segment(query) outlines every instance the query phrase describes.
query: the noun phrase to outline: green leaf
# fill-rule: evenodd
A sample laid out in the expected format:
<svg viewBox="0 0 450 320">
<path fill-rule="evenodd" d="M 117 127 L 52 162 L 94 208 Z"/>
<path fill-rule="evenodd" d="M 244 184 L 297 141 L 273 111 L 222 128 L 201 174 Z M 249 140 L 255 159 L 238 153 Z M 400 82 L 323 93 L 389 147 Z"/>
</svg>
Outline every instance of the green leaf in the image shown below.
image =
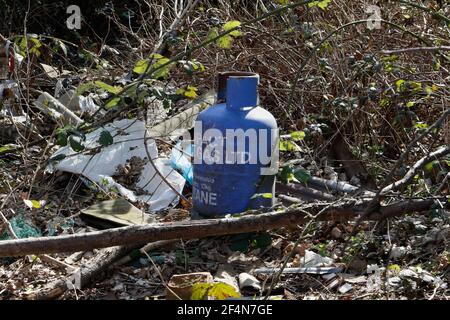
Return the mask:
<svg viewBox="0 0 450 320">
<path fill-rule="evenodd" d="M 208 297 L 212 297 L 216 300 L 224 300 L 230 298 L 230 297 L 239 298 L 240 294 L 236 291 L 234 287 L 225 283 L 219 282 L 217 283 L 197 283 L 193 285 L 192 289 L 191 300 L 203 300 Z"/>
<path fill-rule="evenodd" d="M 395 82 L 396 86 L 396 91 L 399 92 L 401 91 L 402 87 L 402 86 L 405 82 L 405 80 L 401 79 L 399 80 L 398 80 Z"/>
<path fill-rule="evenodd" d="M 106 103 L 105 107 L 108 109 L 112 108 L 116 106 L 120 103 L 121 99 L 120 97 L 117 97 L 113 98 Z"/>
<path fill-rule="evenodd" d="M 84 83 L 80 85 L 79 85 L 75 93 L 75 95 L 79 96 L 80 95 L 84 94 L 86 92 L 91 90 L 95 88 L 95 84 L 92 82 L 86 82 L 88 83 Z"/>
<path fill-rule="evenodd" d="M 149 62 L 149 60 L 145 59 L 146 60 L 141 60 L 137 61 L 133 70 L 133 72 L 139 75 L 143 74 L 146 70 Z"/>
<path fill-rule="evenodd" d="M 295 131 L 290 134 L 291 138 L 295 141 L 303 140 L 305 137 L 305 132 L 303 131 Z"/>
<path fill-rule="evenodd" d="M 217 44 L 219 48 L 224 49 L 230 49 L 233 41 L 233 37 L 229 35 L 225 35 L 217 40 Z"/>
<path fill-rule="evenodd" d="M 427 124 L 422 122 L 419 122 L 417 123 L 413 126 L 416 126 L 414 127 L 420 130 L 423 130 L 428 128 L 428 125 Z"/>
<path fill-rule="evenodd" d="M 293 174 L 293 169 L 289 166 L 284 166 L 281 171 L 279 175 L 280 178 L 282 182 L 286 183 L 290 183 L 291 181 L 295 179 L 294 172 Z"/>
<path fill-rule="evenodd" d="M 427 171 L 431 171 L 432 170 L 434 166 L 438 164 L 438 162 L 439 161 L 435 160 L 433 161 L 432 161 L 426 164 L 424 167 Z"/>
<path fill-rule="evenodd" d="M 64 154 L 60 154 L 58 155 L 53 157 L 48 160 L 52 161 L 60 161 L 66 158 L 66 155 Z"/>
<path fill-rule="evenodd" d="M 85 148 L 77 138 L 76 140 L 74 136 L 70 136 L 68 139 L 70 147 L 76 152 L 79 152 L 84 150 Z"/>
<path fill-rule="evenodd" d="M 165 65 L 167 63 L 171 60 L 159 54 L 153 54 L 149 57 L 154 61 L 156 60 L 157 61 L 152 64 L 151 69 L 152 70 L 159 68 L 161 68 L 152 73 L 152 77 L 156 79 L 162 78 L 166 78 L 168 76 L 173 65 L 173 63 L 172 63 Z M 166 66 L 162 67 L 160 67 L 164 65 Z"/>
<path fill-rule="evenodd" d="M 43 200 L 42 202 L 37 200 L 31 200 L 23 199 L 24 203 L 31 209 L 40 209 L 45 202 Z"/>
<path fill-rule="evenodd" d="M 410 108 L 414 106 L 415 104 L 415 102 L 414 101 L 410 101 L 406 103 L 406 107 Z"/>
<path fill-rule="evenodd" d="M 285 152 L 292 152 L 299 151 L 299 150 L 298 146 L 291 141 L 285 140 L 287 141 L 280 141 L 280 143 L 279 150 Z"/>
<path fill-rule="evenodd" d="M 240 21 L 234 20 L 232 21 L 230 21 L 224 24 L 223 28 L 222 26 L 223 31 L 227 31 L 240 27 L 241 23 Z M 242 33 L 238 30 L 233 30 L 228 34 L 234 37 L 238 37 L 242 35 Z"/>
<path fill-rule="evenodd" d="M 330 0 L 323 0 L 321 1 L 314 1 L 308 4 L 308 7 L 312 7 L 316 6 L 323 10 L 325 10 L 330 2 L 332 1 Z"/>
<path fill-rule="evenodd" d="M 272 193 L 258 193 L 254 194 L 251 198 L 252 199 L 258 198 L 260 197 L 269 199 L 273 198 L 273 197 Z"/>
<path fill-rule="evenodd" d="M 213 284 L 213 286 L 209 289 L 207 293 L 209 297 L 213 297 L 216 300 L 225 300 L 229 298 L 239 298 L 240 294 L 236 291 L 234 287 L 230 285 L 225 283 L 219 282 L 220 283 Z"/>
<path fill-rule="evenodd" d="M 207 40 L 211 40 L 215 38 L 219 35 L 218 30 L 216 27 L 212 27 L 214 28 L 211 28 L 209 32 L 208 31 Z"/>
<path fill-rule="evenodd" d="M 67 131 L 63 130 L 59 132 L 58 132 L 56 137 L 56 141 L 57 145 L 62 146 L 66 146 L 68 142 L 68 138 Z"/>
<path fill-rule="evenodd" d="M 102 147 L 106 147 L 113 144 L 113 138 L 109 131 L 105 131 L 107 130 L 101 132 L 100 137 L 98 141 L 99 143 Z"/>
<path fill-rule="evenodd" d="M 302 183 L 306 183 L 310 180 L 311 176 L 310 174 L 307 170 L 303 169 L 298 169 L 294 171 L 294 175 L 297 180 Z"/>
<path fill-rule="evenodd" d="M 191 300 L 203 300 L 206 296 L 208 291 L 211 286 L 211 284 L 205 283 L 197 283 L 193 285 L 192 289 Z"/>
<path fill-rule="evenodd" d="M 117 94 L 121 91 L 121 87 L 115 87 L 108 84 L 104 82 L 100 81 L 95 81 L 94 83 L 97 88 L 101 89 L 113 94 Z"/>
</svg>

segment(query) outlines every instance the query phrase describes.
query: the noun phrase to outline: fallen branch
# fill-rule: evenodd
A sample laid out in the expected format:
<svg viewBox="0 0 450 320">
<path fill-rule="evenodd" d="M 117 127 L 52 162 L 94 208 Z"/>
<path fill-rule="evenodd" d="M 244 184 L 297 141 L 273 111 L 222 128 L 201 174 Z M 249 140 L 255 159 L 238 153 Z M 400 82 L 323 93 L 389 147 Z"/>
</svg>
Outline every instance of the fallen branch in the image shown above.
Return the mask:
<svg viewBox="0 0 450 320">
<path fill-rule="evenodd" d="M 32 254 L 71 252 L 123 245 L 129 246 L 162 240 L 179 239 L 195 239 L 216 236 L 262 231 L 297 225 L 309 220 L 312 214 L 322 212 L 317 216 L 317 220 L 349 221 L 359 216 L 364 212 L 367 202 L 358 203 L 353 201 L 321 211 L 330 204 L 312 204 L 304 206 L 300 209 L 295 207 L 283 211 L 240 216 L 229 218 L 186 221 L 117 228 L 83 234 L 76 234 L 53 237 L 46 237 L 10 240 L 0 242 L 0 257 L 22 256 Z M 432 207 L 437 199 L 428 199 L 424 200 L 408 200 L 382 207 L 364 218 L 368 220 L 379 220 L 413 212 L 424 212 Z M 445 207 L 450 207 L 450 203 L 445 198 L 439 199 Z"/>
<path fill-rule="evenodd" d="M 386 54 L 388 55 L 392 54 L 407 53 L 417 52 L 426 51 L 430 52 L 441 51 L 450 51 L 450 46 L 438 46 L 436 47 L 419 47 L 407 48 L 392 50 L 385 50 L 381 51 L 382 54 Z"/>
<path fill-rule="evenodd" d="M 32 292 L 24 296 L 25 299 L 32 300 L 46 300 L 55 299 L 62 295 L 69 289 L 82 289 L 95 280 L 100 278 L 102 273 L 106 272 L 107 268 L 116 261 L 129 253 L 134 247 L 120 246 L 117 247 L 107 248 L 99 251 L 94 258 L 73 272 L 70 276 L 59 279 L 49 283 L 43 288 L 35 292 Z"/>
<path fill-rule="evenodd" d="M 381 190 L 380 195 L 384 195 L 391 191 L 399 190 L 401 188 L 407 185 L 413 178 L 418 170 L 422 169 L 425 165 L 432 161 L 444 156 L 450 153 L 450 146 L 443 146 L 438 149 L 430 153 L 415 163 L 408 171 L 403 178 L 387 186 Z"/>
</svg>

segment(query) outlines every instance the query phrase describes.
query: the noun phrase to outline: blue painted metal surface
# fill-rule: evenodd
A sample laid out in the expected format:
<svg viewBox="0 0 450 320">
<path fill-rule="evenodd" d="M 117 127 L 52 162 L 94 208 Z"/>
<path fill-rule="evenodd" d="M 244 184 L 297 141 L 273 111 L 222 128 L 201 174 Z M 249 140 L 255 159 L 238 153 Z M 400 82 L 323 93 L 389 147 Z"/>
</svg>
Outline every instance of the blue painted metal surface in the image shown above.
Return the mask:
<svg viewBox="0 0 450 320">
<path fill-rule="evenodd" d="M 214 106 L 200 113 L 197 119 L 194 132 L 195 156 L 193 168 L 193 210 L 203 216 L 210 217 L 243 212 L 247 209 L 272 206 L 274 201 L 275 174 L 262 175 L 260 169 L 270 167 L 269 161 L 273 160 L 274 145 L 278 143 L 278 133 L 276 121 L 272 114 L 260 107 L 257 89 L 259 82 L 259 76 L 253 73 L 239 72 L 226 72 L 219 75 L 219 86 L 217 102 Z M 238 137 L 244 138 L 239 145 Z M 265 157 L 265 162 L 261 156 Z"/>
</svg>

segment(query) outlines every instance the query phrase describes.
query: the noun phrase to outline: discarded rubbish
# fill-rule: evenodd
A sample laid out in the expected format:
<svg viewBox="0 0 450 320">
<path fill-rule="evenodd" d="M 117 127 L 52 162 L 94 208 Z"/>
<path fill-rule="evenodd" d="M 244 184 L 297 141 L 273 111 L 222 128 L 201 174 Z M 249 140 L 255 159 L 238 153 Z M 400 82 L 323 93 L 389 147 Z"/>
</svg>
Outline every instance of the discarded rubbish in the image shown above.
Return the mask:
<svg viewBox="0 0 450 320">
<path fill-rule="evenodd" d="M 231 265 L 221 265 L 218 270 L 214 278 L 215 283 L 216 282 L 220 282 L 225 283 L 231 286 L 238 292 L 239 292 L 239 285 L 237 280 L 236 279 L 237 273 Z"/>
<path fill-rule="evenodd" d="M 68 90 L 59 97 L 58 100 L 69 109 L 78 115 L 88 114 L 92 114 L 97 111 L 101 107 L 96 104 L 94 100 L 90 95 L 86 96 L 81 95 L 77 95 L 75 90 Z"/>
<path fill-rule="evenodd" d="M 155 141 L 148 139 L 145 148 L 144 141 L 146 129 L 144 122 L 133 119 L 124 119 L 104 126 L 104 127 L 87 134 L 84 143 L 84 152 L 75 152 L 68 146 L 61 148 L 53 155 L 53 159 L 63 158 L 62 160 L 51 162 L 46 170 L 51 172 L 56 170 L 69 172 L 81 175 L 92 181 L 107 191 L 117 192 L 132 202 L 142 201 L 150 205 L 149 211 L 157 211 L 165 208 L 177 202 L 185 183 L 185 179 L 181 175 L 171 168 L 169 159 L 158 158 L 158 152 Z M 143 160 L 142 170 L 138 174 L 132 190 L 121 184 L 113 178 L 119 166 L 126 166 L 132 157 Z M 113 139 L 113 143 L 105 147 L 101 147 L 99 140 L 101 136 L 106 130 Z M 148 154 L 152 159 L 153 164 L 147 160 Z M 172 188 L 165 183 L 161 177 L 171 184 Z M 97 153 L 91 154 L 95 149 Z"/>
<path fill-rule="evenodd" d="M 166 291 L 166 300 L 174 300 L 180 298 L 183 300 L 191 300 L 192 290 L 195 284 L 200 283 L 214 283 L 212 275 L 208 272 L 198 272 L 196 273 L 173 275 L 170 280 L 167 286 Z"/>
<path fill-rule="evenodd" d="M 43 112 L 53 118 L 54 120 L 63 125 L 68 124 L 72 124 L 77 126 L 83 123 L 83 120 L 76 115 L 69 109 L 58 100 L 48 93 L 44 91 L 38 98 L 35 102 L 35 106 Z"/>
<path fill-rule="evenodd" d="M 13 230 L 15 234 L 18 238 L 25 238 L 38 237 L 42 235 L 39 229 L 36 227 L 22 215 L 18 215 L 9 220 Z M 4 231 L 3 234 L 0 234 L 0 240 L 7 240 L 11 238 L 7 231 Z"/>
<path fill-rule="evenodd" d="M 193 155 L 193 144 L 187 141 L 181 141 L 172 149 L 171 160 L 170 158 L 172 168 L 176 169 L 180 172 L 191 186 L 193 182 L 193 168 L 191 158 Z"/>
<path fill-rule="evenodd" d="M 309 268 L 312 267 L 326 267 L 330 266 L 333 262 L 333 259 L 326 257 L 321 256 L 321 255 L 309 250 L 305 250 L 305 256 L 300 259 L 301 267 Z"/>
<path fill-rule="evenodd" d="M 239 286 L 241 290 L 247 290 L 260 291 L 262 288 L 259 280 L 257 279 L 253 276 L 247 273 L 240 273 L 238 279 L 239 277 Z"/>
<path fill-rule="evenodd" d="M 174 141 L 185 134 L 190 129 L 194 127 L 195 121 L 199 113 L 213 104 L 215 94 L 213 90 L 208 92 L 187 105 L 185 110 L 170 118 L 148 129 L 148 137 L 161 139 L 169 141 Z"/>
<path fill-rule="evenodd" d="M 259 78 L 258 74 L 247 72 L 226 72 L 219 75 L 219 86 L 217 104 L 199 114 L 197 118 L 194 130 L 195 156 L 194 163 L 193 205 L 195 211 L 204 216 L 220 216 L 242 212 L 250 208 L 269 207 L 274 204 L 275 173 L 277 173 L 276 162 L 278 134 L 276 120 L 269 112 L 259 106 L 257 88 Z"/>
<path fill-rule="evenodd" d="M 344 294 L 348 292 L 352 289 L 352 285 L 348 283 L 345 284 L 340 287 L 339 287 L 338 291 L 342 294 Z"/>
<path fill-rule="evenodd" d="M 320 275 L 333 274 L 337 273 L 342 272 L 342 268 L 336 267 L 302 267 L 298 268 L 284 268 L 282 272 L 282 274 L 303 274 L 301 273 L 310 274 L 316 274 Z M 260 268 L 253 271 L 256 274 L 274 274 L 278 273 L 281 269 L 282 268 Z"/>
<path fill-rule="evenodd" d="M 19 86 L 16 81 L 10 80 L 3 80 L 5 81 L 0 81 L 0 101 L 9 99 L 10 98 L 18 98 L 19 96 Z"/>
<path fill-rule="evenodd" d="M 94 224 L 98 225 L 103 223 L 107 225 L 112 224 L 116 226 L 126 226 L 148 224 L 153 222 L 156 220 L 151 216 L 146 214 L 134 206 L 124 199 L 114 199 L 97 203 L 81 211 L 81 217 L 90 221 Z M 101 227 L 107 227 L 106 225 Z"/>
</svg>

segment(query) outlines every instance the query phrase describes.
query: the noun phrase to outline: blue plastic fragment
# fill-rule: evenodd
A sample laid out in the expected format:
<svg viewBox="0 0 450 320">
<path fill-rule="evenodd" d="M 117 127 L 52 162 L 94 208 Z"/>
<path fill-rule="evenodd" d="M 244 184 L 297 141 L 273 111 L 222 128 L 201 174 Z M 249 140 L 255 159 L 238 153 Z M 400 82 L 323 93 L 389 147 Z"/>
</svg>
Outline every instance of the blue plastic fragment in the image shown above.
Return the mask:
<svg viewBox="0 0 450 320">
<path fill-rule="evenodd" d="M 183 143 L 180 140 L 172 150 L 171 158 L 170 159 L 171 167 L 176 170 L 179 171 L 189 184 L 192 185 L 193 179 L 193 167 L 190 159 L 193 155 L 193 143 Z"/>
</svg>

